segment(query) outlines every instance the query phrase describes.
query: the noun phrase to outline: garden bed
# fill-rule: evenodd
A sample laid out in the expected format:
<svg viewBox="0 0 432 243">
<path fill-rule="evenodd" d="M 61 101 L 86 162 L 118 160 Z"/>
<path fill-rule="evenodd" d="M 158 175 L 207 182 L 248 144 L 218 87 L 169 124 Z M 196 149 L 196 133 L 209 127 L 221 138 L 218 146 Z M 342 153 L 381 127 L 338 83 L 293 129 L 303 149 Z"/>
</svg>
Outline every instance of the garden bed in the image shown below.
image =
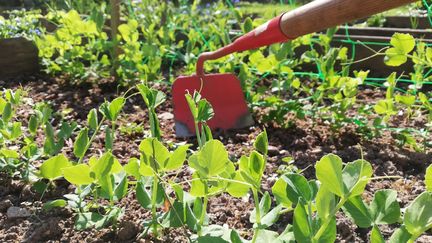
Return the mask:
<svg viewBox="0 0 432 243">
<path fill-rule="evenodd" d="M 355 125 L 346 126 L 332 134 L 329 124 L 310 120 L 293 120 L 293 126 L 285 129 L 276 125 L 260 123 L 260 117 L 264 110 L 256 109 L 253 116 L 257 121 L 256 125 L 250 128 L 225 133 L 218 137 L 226 146 L 233 160 L 248 153 L 254 139 L 265 127 L 269 135 L 269 158 L 263 180 L 262 189 L 269 192 L 280 171 L 287 165 L 282 159 L 291 156 L 294 160 L 294 166 L 304 170 L 304 175 L 310 179 L 314 178 L 313 164 L 327 153 L 335 153 L 345 161 L 351 161 L 361 158 L 363 153 L 364 158 L 372 163 L 375 176 L 399 176 L 400 178 L 370 181 L 363 196 L 369 201 L 376 190 L 383 189 L 393 189 L 397 191 L 400 204 L 404 207 L 425 189 L 423 181 L 425 168 L 432 159 L 431 149 L 422 153 L 399 147 L 388 131 L 381 136 L 370 141 L 357 134 Z M 47 211 L 41 209 L 40 194 L 36 193 L 30 186 L 18 180 L 1 175 L 0 206 L 0 240 L 5 241 L 22 241 L 33 242 L 44 241 L 133 242 L 137 241 L 146 242 L 148 238 L 138 239 L 143 230 L 142 221 L 150 218 L 150 211 L 143 209 L 135 199 L 134 193 L 130 193 L 118 203 L 127 211 L 117 226 L 99 230 L 92 229 L 81 231 L 73 230 L 74 222 L 73 213 L 67 208 Z M 98 86 L 89 85 L 77 86 L 70 85 L 57 78 L 36 77 L 33 81 L 22 82 L 18 79 L 3 85 L 9 88 L 16 88 L 21 84 L 35 102 L 50 100 L 54 109 L 68 111 L 62 115 L 69 119 L 75 119 L 80 123 L 85 123 L 87 114 L 90 109 L 98 106 L 106 99 L 110 100 L 117 96 L 115 86 L 110 80 L 101 81 Z M 210 200 L 209 212 L 211 223 L 228 226 L 237 229 L 243 237 L 250 239 L 252 233 L 249 218 L 250 211 L 254 206 L 251 198 L 236 199 L 225 194 Z M 144 135 L 142 130 L 126 130 L 117 134 L 118 138 L 113 153 L 123 164 L 130 156 L 139 156 L 138 145 Z M 129 99 L 125 106 L 119 126 L 125 128 L 142 123 L 146 132 L 149 128 L 148 117 L 141 97 L 136 96 Z M 368 240 L 367 230 L 356 228 L 345 215 L 337 214 L 338 242 L 364 242 Z M 172 108 L 169 100 L 158 110 L 164 141 L 196 143 L 195 139 L 187 140 L 179 139 L 173 136 L 174 123 L 172 115 Z M 186 242 L 189 231 L 182 228 L 165 230 L 164 236 L 156 241 L 169 242 Z M 65 194 L 73 191 L 71 186 L 63 180 L 56 182 L 56 188 L 45 195 L 42 202 L 60 198 Z M 373 103 L 385 95 L 380 89 L 363 88 L 358 96 L 359 103 Z M 28 218 L 8 219 L 6 212 L 11 205 L 25 208 L 32 213 Z M 292 213 L 283 214 L 278 223 L 271 228 L 281 233 L 288 222 L 292 222 Z M 96 138 L 91 154 L 99 154 L 98 150 L 103 148 L 103 136 Z M 424 123 L 425 117 L 417 117 L 404 126 L 419 126 Z M 388 238 L 395 229 L 387 226 L 381 228 L 383 235 Z M 429 233 L 420 238 L 418 242 L 430 242 L 432 237 Z M 185 167 L 180 173 L 180 177 L 190 177 L 190 171 Z M 30 110 L 25 109 L 18 115 L 24 118 L 29 116 Z M 62 149 L 68 155 L 72 149 L 71 144 Z M 162 85 L 160 89 L 169 91 L 168 86 Z M 395 123 L 402 122 L 396 119 Z"/>
</svg>

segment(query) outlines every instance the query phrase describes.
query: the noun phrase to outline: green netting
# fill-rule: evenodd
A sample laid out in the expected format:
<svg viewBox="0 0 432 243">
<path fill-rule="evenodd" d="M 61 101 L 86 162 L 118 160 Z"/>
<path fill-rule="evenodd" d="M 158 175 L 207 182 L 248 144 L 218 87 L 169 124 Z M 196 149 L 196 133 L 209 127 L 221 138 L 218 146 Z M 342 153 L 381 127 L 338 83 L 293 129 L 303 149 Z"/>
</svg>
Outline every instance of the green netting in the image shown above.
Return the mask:
<svg viewBox="0 0 432 243">
<path fill-rule="evenodd" d="M 353 62 L 356 61 L 357 51 L 359 46 L 373 47 L 371 46 L 387 47 L 391 44 L 387 41 L 366 41 L 360 41 L 352 39 L 349 32 L 349 25 L 346 24 L 338 28 L 345 28 L 345 38 L 335 40 L 342 44 L 351 46 L 351 54 L 350 58 Z M 201 48 L 201 51 L 210 50 L 210 43 L 214 37 L 210 37 L 207 40 L 196 21 L 197 20 L 192 20 L 192 25 L 195 31 L 198 33 L 204 44 Z M 318 64 L 316 66 L 316 71 L 312 72 L 294 72 L 294 75 L 298 77 L 310 77 L 324 80 L 325 76 L 322 72 Z M 368 77 L 363 84 L 378 87 L 384 87 L 384 83 L 386 82 L 386 78 Z M 422 0 L 424 6 L 427 10 L 427 15 L 430 26 L 432 27 L 432 4 L 426 0 Z M 421 80 L 412 80 L 407 78 L 399 77 L 397 82 L 411 84 L 421 83 L 424 84 L 432 84 L 432 82 L 429 82 Z M 279 4 L 284 5 L 296 5 L 296 0 L 279 0 Z M 235 7 L 231 0 L 225 0 L 226 4 L 231 11 L 235 11 Z M 432 68 L 429 68 L 423 75 L 424 80 L 432 74 Z M 177 58 L 177 54 L 171 54 L 170 58 L 171 60 L 172 65 Z M 267 77 L 271 73 L 265 73 L 257 78 L 259 81 Z M 406 90 L 401 88 L 396 88 L 401 92 L 406 92 Z M 310 45 L 310 49 L 314 48 L 313 42 Z M 315 41 L 318 41 L 318 38 L 311 38 Z M 411 92 L 416 92 L 416 90 L 412 90 Z M 428 44 L 426 45 L 431 46 L 432 44 Z M 171 74 L 171 67 L 170 72 Z"/>
<path fill-rule="evenodd" d="M 345 28 L 345 39 L 337 39 L 342 44 L 351 45 L 351 60 L 356 61 L 357 50 L 358 46 L 380 46 L 385 47 L 390 46 L 389 42 L 374 42 L 356 41 L 351 38 L 349 31 L 348 25 L 347 24 L 339 28 Z M 321 80 L 325 78 L 319 66 L 317 65 L 317 72 L 294 72 L 295 76 L 300 76 L 302 77 L 307 76 L 321 79 Z M 365 84 L 368 85 L 372 85 L 376 87 L 384 87 L 384 85 L 386 78 L 367 77 Z M 432 28 L 432 4 L 426 0 L 422 0 L 423 3 L 427 11 L 427 17 L 430 25 Z M 403 78 L 399 78 L 398 82 L 413 84 L 421 82 L 423 84 L 432 84 L 432 82 L 426 82 L 422 80 L 414 80 Z M 283 5 L 285 4 L 296 5 L 296 0 L 279 0 L 280 4 Z M 432 74 L 432 69 L 428 69 L 423 76 L 424 79 Z M 230 0 L 226 0 L 226 4 L 228 5 L 231 10 L 234 10 L 234 6 Z M 201 35 L 207 47 L 208 47 L 205 39 L 201 33 Z M 402 92 L 406 92 L 406 90 L 398 88 L 398 90 Z M 265 78 L 268 74 L 264 74 L 260 79 Z M 309 48 L 314 48 L 312 43 Z M 195 29 L 200 32 L 199 28 Z M 431 46 L 432 44 L 428 44 L 426 45 Z"/>
</svg>

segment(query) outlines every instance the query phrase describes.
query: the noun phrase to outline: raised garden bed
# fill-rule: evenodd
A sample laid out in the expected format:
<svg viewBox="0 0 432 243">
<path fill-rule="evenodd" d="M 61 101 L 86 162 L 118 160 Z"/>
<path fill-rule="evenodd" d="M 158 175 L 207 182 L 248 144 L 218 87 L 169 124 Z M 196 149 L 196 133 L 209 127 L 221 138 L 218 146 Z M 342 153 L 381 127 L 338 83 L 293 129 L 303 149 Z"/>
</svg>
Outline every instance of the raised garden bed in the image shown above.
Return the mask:
<svg viewBox="0 0 432 243">
<path fill-rule="evenodd" d="M 15 76 L 20 75 L 26 75 L 35 73 L 39 71 L 39 65 L 38 50 L 34 43 L 24 38 L 12 38 L 10 39 L 6 39 L 0 40 L 0 50 L 2 50 L 0 53 L 0 78 L 6 78 Z"/>
</svg>

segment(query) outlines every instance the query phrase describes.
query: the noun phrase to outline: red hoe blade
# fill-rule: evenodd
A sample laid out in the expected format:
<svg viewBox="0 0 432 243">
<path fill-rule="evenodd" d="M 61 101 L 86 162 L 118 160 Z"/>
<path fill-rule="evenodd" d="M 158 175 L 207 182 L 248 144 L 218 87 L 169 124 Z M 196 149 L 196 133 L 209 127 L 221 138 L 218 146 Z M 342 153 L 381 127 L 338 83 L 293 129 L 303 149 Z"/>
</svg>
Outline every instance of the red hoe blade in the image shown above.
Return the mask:
<svg viewBox="0 0 432 243">
<path fill-rule="evenodd" d="M 288 39 L 282 32 L 279 26 L 281 15 L 236 40 L 232 43 L 214 52 L 202 53 L 199 57 L 197 63 L 197 75 L 189 76 L 182 76 L 177 78 L 174 83 L 172 92 L 173 100 L 175 123 L 176 135 L 182 137 L 195 136 L 194 121 L 185 97 L 187 91 L 191 94 L 195 91 L 200 91 L 201 96 L 209 101 L 213 107 L 215 116 L 207 123 L 212 130 L 219 129 L 224 130 L 247 127 L 254 123 L 248 109 L 240 83 L 234 74 L 204 74 L 203 65 L 205 60 L 213 60 L 222 57 L 231 53 L 252 49 L 271 44 L 284 41 Z"/>
<path fill-rule="evenodd" d="M 214 116 L 207 124 L 213 129 L 219 129 L 223 130 L 247 127 L 253 125 L 254 122 L 249 112 L 247 104 L 246 104 L 240 82 L 234 74 L 212 74 L 203 76 L 203 85 L 200 93 L 212 106 L 214 110 Z M 185 98 L 185 93 L 188 92 L 193 95 L 194 91 L 199 91 L 201 87 L 201 79 L 197 76 L 181 76 L 175 80 L 173 87 L 173 97 L 176 135 L 180 137 L 186 137 L 195 135 L 194 121 Z"/>
</svg>

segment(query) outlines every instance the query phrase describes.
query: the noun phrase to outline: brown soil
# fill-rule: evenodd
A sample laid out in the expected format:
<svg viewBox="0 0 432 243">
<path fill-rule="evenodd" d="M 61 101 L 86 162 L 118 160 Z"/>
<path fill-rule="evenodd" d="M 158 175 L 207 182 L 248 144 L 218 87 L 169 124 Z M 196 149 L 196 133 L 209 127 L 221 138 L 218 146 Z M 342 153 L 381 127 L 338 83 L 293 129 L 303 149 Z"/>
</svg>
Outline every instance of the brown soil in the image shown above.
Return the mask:
<svg viewBox="0 0 432 243">
<path fill-rule="evenodd" d="M 425 189 L 423 182 L 425 169 L 432 160 L 432 151 L 418 152 L 397 146 L 390 132 L 385 132 L 382 136 L 368 140 L 358 134 L 355 125 L 348 125 L 333 133 L 326 122 L 308 119 L 304 120 L 292 119 L 293 125 L 286 129 L 270 124 L 257 124 L 252 127 L 240 130 L 226 132 L 215 136 L 225 144 L 233 160 L 250 152 L 254 138 L 266 127 L 268 133 L 271 149 L 262 187 L 263 191 L 269 191 L 277 178 L 278 172 L 286 163 L 281 159 L 291 155 L 295 161 L 294 165 L 304 170 L 305 177 L 314 178 L 314 164 L 319 158 L 328 153 L 336 153 L 346 162 L 361 158 L 362 154 L 373 165 L 375 176 L 400 176 L 400 179 L 373 180 L 369 183 L 364 196 L 370 199 L 376 190 L 387 188 L 397 189 L 401 207 L 404 207 Z M 118 225 L 99 230 L 91 229 L 80 231 L 74 230 L 74 216 L 72 211 L 66 208 L 45 211 L 41 209 L 42 203 L 47 201 L 60 198 L 64 194 L 73 191 L 73 187 L 61 180 L 56 182 L 56 187 L 43 197 L 43 202 L 39 201 L 40 195 L 33 191 L 31 187 L 13 178 L 0 175 L 0 242 L 7 242 L 172 242 L 187 242 L 187 236 L 191 233 L 184 228 L 166 230 L 161 238 L 156 240 L 148 237 L 138 238 L 143 231 L 142 221 L 150 218 L 150 212 L 142 208 L 135 199 L 134 192 L 121 200 L 120 205 L 125 208 L 125 213 Z M 74 86 L 60 80 L 43 77 L 36 77 L 30 81 L 20 83 L 28 92 L 28 96 L 36 102 L 46 101 L 51 103 L 55 111 L 68 109 L 69 113 L 62 115 L 67 119 L 73 118 L 79 123 L 85 122 L 88 111 L 102 103 L 105 99 L 110 100 L 116 97 L 117 87 L 109 80 L 97 85 L 88 85 Z M 253 206 L 252 198 L 236 199 L 225 194 L 210 200 L 209 209 L 211 223 L 228 226 L 237 229 L 245 238 L 250 238 L 252 225 L 249 221 L 249 213 Z M 138 156 L 138 144 L 145 135 L 140 131 L 130 134 L 118 134 L 113 153 L 124 164 L 130 157 Z M 132 123 L 143 124 L 147 131 L 149 127 L 147 114 L 142 98 L 138 95 L 128 99 L 119 126 L 128 126 Z M 358 228 L 341 213 L 337 216 L 338 242 L 368 242 L 368 230 Z M 184 142 L 174 136 L 174 123 L 172 119 L 161 119 L 164 141 Z M 32 212 L 32 216 L 19 219 L 7 219 L 6 209 L 12 205 L 25 208 Z M 382 95 L 381 91 L 366 89 L 361 91 L 358 99 L 366 102 L 370 102 Z M 292 214 L 282 215 L 277 224 L 271 229 L 281 231 L 292 221 Z M 103 136 L 99 136 L 89 153 L 98 153 L 103 147 Z M 167 102 L 157 110 L 159 114 L 172 113 L 169 96 Z M 392 227 L 381 227 L 385 237 L 389 237 L 396 228 Z M 18 87 L 20 80 L 14 82 L 0 83 L 2 87 Z M 25 106 L 19 115 L 24 118 L 29 116 L 29 106 Z M 420 242 L 429 242 L 431 235 L 421 237 Z M 70 153 L 72 142 L 66 144 L 65 153 Z M 254 116 L 258 119 L 263 111 L 258 110 Z M 190 176 L 189 171 L 185 170 L 181 176 Z M 196 144 L 194 139 L 188 139 L 189 143 Z M 168 91 L 165 85 L 160 85 L 163 90 Z"/>
</svg>

